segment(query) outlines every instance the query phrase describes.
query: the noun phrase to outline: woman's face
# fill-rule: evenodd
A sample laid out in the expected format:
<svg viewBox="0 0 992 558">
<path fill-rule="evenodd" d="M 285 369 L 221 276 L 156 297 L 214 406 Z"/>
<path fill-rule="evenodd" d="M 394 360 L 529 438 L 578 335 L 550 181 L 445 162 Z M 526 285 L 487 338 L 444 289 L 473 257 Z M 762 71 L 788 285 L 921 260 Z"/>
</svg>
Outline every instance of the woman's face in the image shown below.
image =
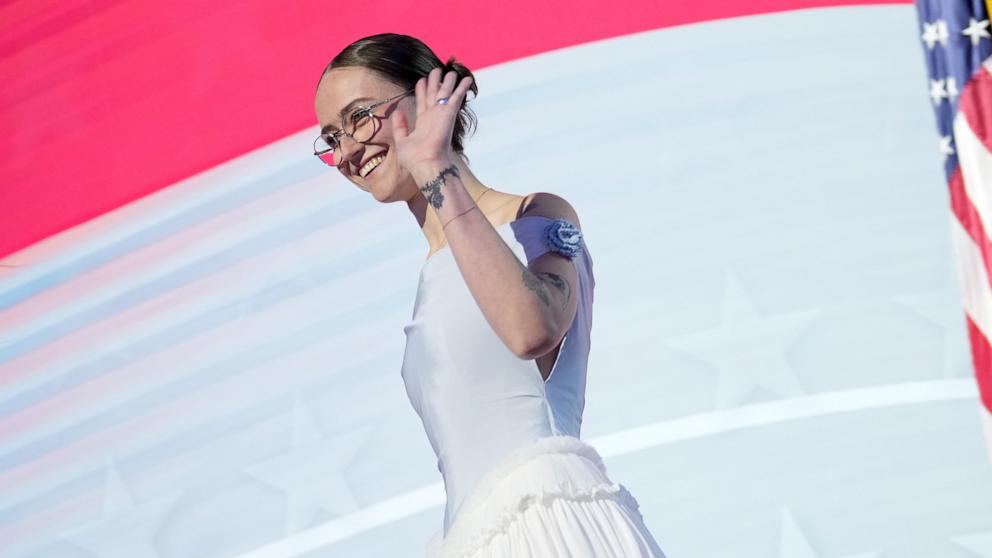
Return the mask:
<svg viewBox="0 0 992 558">
<path fill-rule="evenodd" d="M 415 97 L 411 94 L 373 109 L 373 118 L 376 130 L 373 136 L 362 144 L 345 135 L 341 134 L 341 148 L 335 154 L 335 162 L 340 172 L 355 185 L 372 194 L 379 202 L 405 201 L 420 193 L 409 173 L 400 166 L 393 149 L 393 133 L 389 118 L 393 110 L 404 110 L 411 130 L 415 125 Z M 345 67 L 332 70 L 323 76 L 317 90 L 315 101 L 316 116 L 321 127 L 330 126 L 335 130 L 340 129 L 345 119 L 350 116 L 357 106 L 368 106 L 405 92 L 402 87 L 385 79 L 375 72 L 361 67 Z M 364 174 L 366 165 L 372 168 Z"/>
</svg>

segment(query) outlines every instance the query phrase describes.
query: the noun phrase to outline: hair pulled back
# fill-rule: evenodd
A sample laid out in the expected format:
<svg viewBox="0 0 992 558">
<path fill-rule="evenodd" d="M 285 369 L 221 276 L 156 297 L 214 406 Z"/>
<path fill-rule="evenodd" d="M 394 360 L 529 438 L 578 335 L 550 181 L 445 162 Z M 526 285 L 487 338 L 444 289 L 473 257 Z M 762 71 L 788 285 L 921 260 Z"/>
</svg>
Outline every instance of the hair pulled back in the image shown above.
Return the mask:
<svg viewBox="0 0 992 558">
<path fill-rule="evenodd" d="M 473 82 L 470 88 L 474 96 L 479 93 L 473 75 L 469 69 L 451 57 L 444 64 L 428 46 L 418 39 L 410 36 L 390 33 L 383 33 L 362 38 L 350 44 L 334 57 L 321 74 L 322 79 L 330 70 L 345 67 L 363 67 L 378 73 L 390 81 L 405 89 L 413 89 L 419 78 L 426 77 L 433 68 L 442 68 L 442 76 L 449 71 L 455 71 L 458 77 L 458 82 L 465 77 L 473 77 Z M 477 125 L 476 116 L 467 105 L 467 96 L 462 103 L 454 127 L 452 138 L 452 150 L 463 156 L 464 147 L 463 142 L 466 133 L 472 133 Z"/>
</svg>

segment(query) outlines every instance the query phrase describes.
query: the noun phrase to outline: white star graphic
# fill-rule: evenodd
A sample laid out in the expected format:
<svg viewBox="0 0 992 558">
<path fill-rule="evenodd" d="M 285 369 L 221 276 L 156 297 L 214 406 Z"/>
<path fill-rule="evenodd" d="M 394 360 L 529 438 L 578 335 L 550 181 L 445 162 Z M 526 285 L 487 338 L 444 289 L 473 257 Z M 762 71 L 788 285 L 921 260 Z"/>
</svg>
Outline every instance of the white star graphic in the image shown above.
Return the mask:
<svg viewBox="0 0 992 558">
<path fill-rule="evenodd" d="M 965 331 L 965 315 L 959 294 L 956 290 L 945 289 L 922 294 L 899 296 L 894 298 L 941 328 L 943 344 L 943 357 L 941 377 L 947 379 L 969 377 L 973 374 L 970 349 Z M 949 267 L 948 272 L 955 272 L 954 267 Z M 956 281 L 956 276 L 949 279 Z"/>
<path fill-rule="evenodd" d="M 949 156 L 955 153 L 953 146 L 953 138 L 950 136 L 942 136 L 939 141 L 939 149 L 942 156 L 942 161 L 945 162 Z"/>
<path fill-rule="evenodd" d="M 967 36 L 971 39 L 972 46 L 977 46 L 982 39 L 992 39 L 988 28 L 990 23 L 988 19 L 980 21 L 976 20 L 973 18 L 969 18 L 969 25 L 961 33 Z"/>
<path fill-rule="evenodd" d="M 130 497 L 114 463 L 109 463 L 104 501 L 103 518 L 82 526 L 64 531 L 58 536 L 68 541 L 100 558 L 160 558 L 160 554 L 154 545 L 154 538 L 164 519 L 173 509 L 179 497 L 178 493 L 159 497 L 137 504 Z"/>
<path fill-rule="evenodd" d="M 984 531 L 962 536 L 954 537 L 951 540 L 955 543 L 982 558 L 992 558 L 992 531 Z"/>
<path fill-rule="evenodd" d="M 949 35 L 948 29 L 945 20 L 938 20 L 932 23 L 926 22 L 923 23 L 924 31 L 921 38 L 931 51 L 938 42 L 945 46 Z"/>
<path fill-rule="evenodd" d="M 938 33 L 938 39 L 942 46 L 946 46 L 949 36 L 949 29 L 945 20 L 940 19 L 936 22 Z"/>
<path fill-rule="evenodd" d="M 761 316 L 756 312 L 752 299 L 747 296 L 735 274 L 731 273 L 728 277 L 725 299 L 723 323 L 716 329 L 669 338 L 667 343 L 716 365 L 720 375 L 717 388 L 717 409 L 744 404 L 754 388 L 759 387 L 783 396 L 803 395 L 804 391 L 785 355 L 797 334 L 810 323 L 817 312 L 810 311 L 771 316 Z"/>
<path fill-rule="evenodd" d="M 342 515 L 361 508 L 345 476 L 349 464 L 370 433 L 372 426 L 366 426 L 326 437 L 319 430 L 315 418 L 298 394 L 293 409 L 293 427 L 291 448 L 289 452 L 247 468 L 246 473 L 266 483 L 282 489 L 287 495 L 287 507 L 285 525 L 287 535 L 314 525 L 317 513 L 322 510 L 337 515 Z"/>
<path fill-rule="evenodd" d="M 924 31 L 921 36 L 922 41 L 927 45 L 928 49 L 932 50 L 935 46 L 938 40 L 937 35 L 936 25 L 928 22 L 923 22 Z"/>
<path fill-rule="evenodd" d="M 821 554 L 816 551 L 796 521 L 794 515 L 788 507 L 783 506 L 781 514 L 782 529 L 780 533 L 779 558 L 821 558 Z M 876 551 L 850 555 L 841 558 L 875 558 L 881 554 Z"/>
<path fill-rule="evenodd" d="M 930 79 L 930 95 L 935 105 L 937 105 L 944 99 L 948 98 L 948 92 L 947 92 L 944 80 L 934 80 Z"/>
<path fill-rule="evenodd" d="M 948 98 L 952 100 L 957 97 L 960 93 L 956 86 L 956 81 L 954 77 L 948 77 L 945 81 Z"/>
</svg>

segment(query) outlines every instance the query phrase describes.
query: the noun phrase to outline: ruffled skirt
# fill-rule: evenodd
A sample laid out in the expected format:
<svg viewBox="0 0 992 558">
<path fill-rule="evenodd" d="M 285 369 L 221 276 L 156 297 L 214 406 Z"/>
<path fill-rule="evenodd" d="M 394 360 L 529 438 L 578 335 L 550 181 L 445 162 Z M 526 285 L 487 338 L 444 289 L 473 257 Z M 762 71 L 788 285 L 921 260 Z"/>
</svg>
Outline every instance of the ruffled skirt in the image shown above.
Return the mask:
<svg viewBox="0 0 992 558">
<path fill-rule="evenodd" d="M 557 436 L 542 439 L 514 452 L 486 474 L 475 489 L 465 500 L 446 536 L 437 533 L 428 544 L 427 555 L 431 558 L 565 558 L 639 558 L 666 558 L 644 523 L 636 500 L 625 487 L 610 480 L 600 457 L 595 449 L 574 437 Z"/>
</svg>

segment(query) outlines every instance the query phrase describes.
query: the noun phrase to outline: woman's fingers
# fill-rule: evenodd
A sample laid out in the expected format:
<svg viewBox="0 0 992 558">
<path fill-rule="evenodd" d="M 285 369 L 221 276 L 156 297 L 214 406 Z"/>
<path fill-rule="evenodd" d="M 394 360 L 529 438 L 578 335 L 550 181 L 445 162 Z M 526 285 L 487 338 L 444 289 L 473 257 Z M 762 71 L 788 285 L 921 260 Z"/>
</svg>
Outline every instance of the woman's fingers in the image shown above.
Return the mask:
<svg viewBox="0 0 992 558">
<path fill-rule="evenodd" d="M 457 108 L 461 108 L 461 104 L 473 82 L 473 78 L 471 76 L 467 76 L 459 82 L 457 87 L 449 97 L 450 98 L 449 103 Z"/>
<path fill-rule="evenodd" d="M 438 97 L 437 93 L 439 88 L 441 75 L 441 68 L 434 68 L 429 73 L 427 77 L 427 93 L 426 102 L 430 105 L 434 104 L 434 103 Z"/>
<path fill-rule="evenodd" d="M 458 107 L 472 81 L 469 77 L 462 79 L 460 84 L 456 72 L 450 71 L 442 77 L 442 70 L 434 67 L 427 76 L 418 80 L 415 86 L 417 112 L 418 116 L 437 103 L 438 99 L 447 98 L 451 101 L 447 104 L 454 104 Z M 461 91 L 459 98 L 455 100 L 454 96 L 457 90 Z"/>
<path fill-rule="evenodd" d="M 449 71 L 444 77 L 443 81 L 440 85 L 437 94 L 437 99 L 445 98 L 446 97 L 450 98 L 456 84 L 457 78 L 457 73 L 453 71 Z"/>
<path fill-rule="evenodd" d="M 457 72 L 452 71 L 442 75 L 441 68 L 435 68 L 426 76 L 419 79 L 414 86 L 416 98 L 416 119 L 414 125 L 400 109 L 389 116 L 397 148 L 404 160 L 421 157 L 436 158 L 450 153 L 451 136 L 457 114 L 474 81 L 471 77 L 459 78 Z M 448 101 L 445 105 L 437 105 L 437 100 L 447 97 Z M 450 110 L 448 106 L 453 106 L 455 110 Z"/>
<path fill-rule="evenodd" d="M 420 78 L 415 85 L 416 108 L 418 116 L 426 110 L 430 101 L 427 94 L 427 78 Z"/>
</svg>

